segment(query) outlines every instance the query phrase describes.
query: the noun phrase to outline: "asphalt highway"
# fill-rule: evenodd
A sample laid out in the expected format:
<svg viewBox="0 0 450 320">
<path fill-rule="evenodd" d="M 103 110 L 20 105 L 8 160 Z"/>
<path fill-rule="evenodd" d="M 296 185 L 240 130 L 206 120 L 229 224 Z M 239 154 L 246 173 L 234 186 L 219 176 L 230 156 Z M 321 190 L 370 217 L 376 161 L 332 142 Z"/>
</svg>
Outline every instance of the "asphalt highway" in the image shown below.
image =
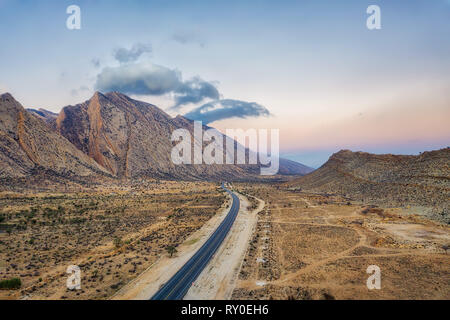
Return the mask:
<svg viewBox="0 0 450 320">
<path fill-rule="evenodd" d="M 239 211 L 240 206 L 240 202 L 237 196 L 222 184 L 222 188 L 232 196 L 233 202 L 228 214 L 219 226 L 210 237 L 203 245 L 177 273 L 167 282 L 159 290 L 150 300 L 181 300 L 206 266 L 218 249 L 226 237 L 234 222 Z"/>
</svg>

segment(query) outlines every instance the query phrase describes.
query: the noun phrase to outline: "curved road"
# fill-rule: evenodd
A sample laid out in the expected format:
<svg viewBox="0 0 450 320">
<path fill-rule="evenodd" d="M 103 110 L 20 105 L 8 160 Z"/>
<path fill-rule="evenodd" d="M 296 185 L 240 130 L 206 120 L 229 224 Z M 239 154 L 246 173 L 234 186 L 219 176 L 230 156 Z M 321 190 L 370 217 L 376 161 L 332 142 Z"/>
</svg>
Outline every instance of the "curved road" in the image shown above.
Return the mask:
<svg viewBox="0 0 450 320">
<path fill-rule="evenodd" d="M 233 202 L 230 211 L 219 226 L 205 243 L 175 275 L 166 283 L 160 289 L 150 300 L 182 300 L 191 286 L 206 266 L 222 243 L 232 226 L 239 211 L 240 206 L 240 202 L 237 196 L 229 190 L 222 183 L 222 188 L 232 196 Z"/>
</svg>

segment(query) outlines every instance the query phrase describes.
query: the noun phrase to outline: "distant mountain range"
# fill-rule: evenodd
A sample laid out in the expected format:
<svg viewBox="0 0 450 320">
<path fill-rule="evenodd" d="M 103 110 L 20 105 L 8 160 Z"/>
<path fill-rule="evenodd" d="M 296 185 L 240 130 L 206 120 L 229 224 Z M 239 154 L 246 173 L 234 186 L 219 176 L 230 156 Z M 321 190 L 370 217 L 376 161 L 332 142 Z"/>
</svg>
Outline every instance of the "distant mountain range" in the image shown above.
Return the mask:
<svg viewBox="0 0 450 320">
<path fill-rule="evenodd" d="M 70 177 L 94 179 L 99 176 L 118 179 L 159 178 L 165 179 L 208 180 L 246 180 L 259 179 L 259 165 L 176 165 L 172 163 L 171 153 L 174 143 L 170 140 L 172 132 L 176 129 L 183 128 L 193 132 L 193 121 L 180 116 L 173 118 L 154 105 L 139 101 L 117 92 L 103 94 L 97 91 L 92 98 L 78 105 L 64 107 L 59 114 L 44 110 L 25 109 L 8 93 L 0 96 L 0 178 L 6 179 L 25 178 L 39 173 L 56 177 Z M 280 159 L 280 175 L 304 175 L 314 170 L 294 161 Z"/>
<path fill-rule="evenodd" d="M 361 152 L 353 152 L 346 150 L 341 151 L 331 156 L 329 160 L 321 167 L 308 175 L 293 180 L 287 183 L 288 187 L 299 188 L 305 191 L 333 193 L 347 196 L 356 200 L 363 200 L 374 203 L 397 206 L 424 206 L 432 209 L 434 218 L 449 222 L 450 204 L 450 147 L 436 151 L 424 152 L 417 156 L 399 155 L 378 155 Z"/>
</svg>

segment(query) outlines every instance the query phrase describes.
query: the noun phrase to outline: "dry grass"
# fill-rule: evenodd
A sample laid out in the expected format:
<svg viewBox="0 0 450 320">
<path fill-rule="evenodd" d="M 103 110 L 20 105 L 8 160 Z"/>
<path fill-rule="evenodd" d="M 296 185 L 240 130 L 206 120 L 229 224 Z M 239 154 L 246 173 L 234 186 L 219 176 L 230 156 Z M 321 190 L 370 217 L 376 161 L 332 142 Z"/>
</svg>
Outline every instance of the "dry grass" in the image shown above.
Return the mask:
<svg viewBox="0 0 450 320">
<path fill-rule="evenodd" d="M 1 223 L 0 244 L 0 280 L 18 277 L 22 280 L 22 289 L 13 291 L 0 291 L 0 298 L 62 299 L 102 299 L 107 298 L 162 256 L 167 254 L 165 248 L 170 245 L 177 246 L 213 216 L 226 198 L 216 184 L 187 182 L 155 182 L 144 187 L 128 186 L 113 187 L 102 191 L 87 191 L 83 193 L 41 194 L 0 194 L 0 216 L 4 218 Z M 79 265 L 82 272 L 82 290 L 70 291 L 66 289 L 66 268 L 70 265 Z"/>
<path fill-rule="evenodd" d="M 233 299 L 450 299 L 450 283 L 447 278 L 450 271 L 450 259 L 446 250 L 450 242 L 450 228 L 446 225 L 439 224 L 396 208 L 381 208 L 368 204 L 363 206 L 348 199 L 333 195 L 317 194 L 310 194 L 275 186 L 241 184 L 238 188 L 266 201 L 267 207 L 261 215 L 240 273 L 240 279 L 233 294 Z M 367 267 L 374 264 L 381 268 L 382 290 L 368 290 L 366 284 L 369 275 L 366 271 Z"/>
</svg>

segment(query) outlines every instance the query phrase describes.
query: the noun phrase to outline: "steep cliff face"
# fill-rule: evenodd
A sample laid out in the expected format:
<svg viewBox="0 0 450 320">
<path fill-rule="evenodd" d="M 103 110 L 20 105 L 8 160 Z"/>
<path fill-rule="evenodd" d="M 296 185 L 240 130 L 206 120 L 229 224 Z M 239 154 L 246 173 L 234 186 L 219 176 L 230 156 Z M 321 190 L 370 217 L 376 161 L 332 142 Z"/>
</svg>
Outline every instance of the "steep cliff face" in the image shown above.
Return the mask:
<svg viewBox="0 0 450 320">
<path fill-rule="evenodd" d="M 207 146 L 205 142 L 195 140 L 193 122 L 181 116 L 173 118 L 155 106 L 150 104 L 135 100 L 116 92 L 104 94 L 97 92 L 90 100 L 77 105 L 64 107 L 58 116 L 42 109 L 36 110 L 26 110 L 9 94 L 2 95 L 0 115 L 0 157 L 4 165 L 0 174 L 6 177 L 21 177 L 29 175 L 37 168 L 49 169 L 58 174 L 71 174 L 81 176 L 99 173 L 118 178 L 147 178 L 229 180 L 253 180 L 259 178 L 259 165 L 208 165 L 204 164 L 188 165 L 177 165 L 172 162 L 171 155 L 174 144 L 171 140 L 172 132 L 177 129 L 186 129 L 191 133 L 192 144 Z M 310 169 L 296 162 L 280 159 L 280 174 L 305 174 Z"/>
<path fill-rule="evenodd" d="M 50 170 L 56 174 L 84 176 L 94 175 L 100 173 L 105 173 L 106 171 L 94 161 L 72 145 L 68 140 L 54 131 L 41 119 L 28 112 L 9 94 L 4 94 L 0 96 L 0 158 L 2 165 L 0 172 L 0 177 L 22 177 L 27 175 L 39 168 Z"/>
<path fill-rule="evenodd" d="M 111 120 L 109 116 L 105 114 L 108 108 L 106 99 L 101 94 L 97 94 L 90 100 L 80 105 L 65 107 L 60 113 L 56 121 L 56 130 L 74 144 L 78 148 L 92 158 L 102 166 L 109 170 L 112 174 L 116 175 L 119 171 L 114 159 L 119 157 L 117 144 L 121 143 L 123 139 L 122 136 L 117 136 L 113 145 L 108 137 L 111 130 L 104 130 L 102 112 L 107 119 Z M 117 133 L 116 128 L 110 128 Z M 123 123 L 118 124 L 123 126 Z"/>
<path fill-rule="evenodd" d="M 172 148 L 171 133 L 176 127 L 171 121 L 171 117 L 152 105 L 133 100 L 126 96 L 119 93 L 109 93 L 105 95 L 97 92 L 91 99 L 80 105 L 64 107 L 56 121 L 56 127 L 58 132 L 69 140 L 82 151 L 88 155 L 114 175 L 121 177 L 131 177 L 169 174 L 175 170 L 170 159 L 170 153 Z"/>
<path fill-rule="evenodd" d="M 171 154 L 173 144 L 170 139 L 173 131 L 180 128 L 187 129 L 193 135 L 194 126 L 192 121 L 180 116 L 173 118 L 160 109 L 153 105 L 132 99 L 125 95 L 115 92 L 104 94 L 97 92 L 91 99 L 79 105 L 64 107 L 56 121 L 56 128 L 58 132 L 114 175 L 127 178 L 150 177 L 190 179 L 240 179 L 255 178 L 259 167 L 255 166 L 221 165 L 176 165 L 172 163 Z M 282 160 L 281 165 L 282 173 L 295 174 L 303 174 L 306 167 L 296 163 Z M 198 144 L 202 142 L 192 140 Z M 283 167 L 286 162 L 289 166 Z"/>
<path fill-rule="evenodd" d="M 448 200 L 450 196 L 450 148 L 440 150 L 425 152 L 417 156 L 393 155 L 378 155 L 360 152 L 353 152 L 346 150 L 341 151 L 331 156 L 327 163 L 313 173 L 289 182 L 288 186 L 301 188 L 305 190 L 323 192 L 337 193 L 361 200 L 367 200 L 394 205 L 415 205 L 432 207 L 448 218 L 450 204 Z"/>
</svg>

